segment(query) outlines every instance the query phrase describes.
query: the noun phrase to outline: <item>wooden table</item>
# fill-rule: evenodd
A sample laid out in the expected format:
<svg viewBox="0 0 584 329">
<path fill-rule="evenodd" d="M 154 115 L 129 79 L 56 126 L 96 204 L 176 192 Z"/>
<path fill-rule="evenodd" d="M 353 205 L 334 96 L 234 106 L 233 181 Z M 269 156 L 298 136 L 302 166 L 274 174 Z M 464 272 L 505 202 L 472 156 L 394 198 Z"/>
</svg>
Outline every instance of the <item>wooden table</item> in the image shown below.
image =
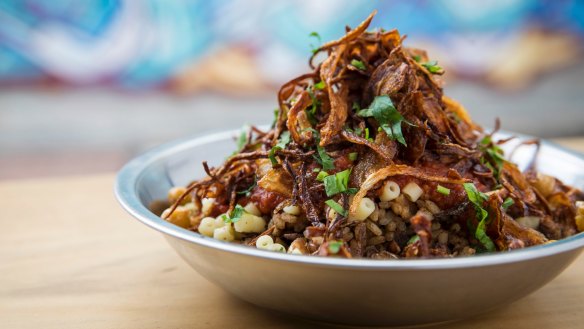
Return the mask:
<svg viewBox="0 0 584 329">
<path fill-rule="evenodd" d="M 114 174 L 97 176 L 8 181 L 0 182 L 0 328 L 40 328 L 45 329 L 96 328 L 290 328 L 307 327 L 322 328 L 322 325 L 265 311 L 232 297 L 204 279 L 186 265 L 171 249 L 159 234 L 134 220 L 120 208 L 113 195 Z M 557 278 L 537 292 L 505 308 L 479 317 L 454 324 L 451 328 L 583 328 L 584 322 L 584 255 Z M 559 141 L 584 152 L 584 138 Z"/>
</svg>

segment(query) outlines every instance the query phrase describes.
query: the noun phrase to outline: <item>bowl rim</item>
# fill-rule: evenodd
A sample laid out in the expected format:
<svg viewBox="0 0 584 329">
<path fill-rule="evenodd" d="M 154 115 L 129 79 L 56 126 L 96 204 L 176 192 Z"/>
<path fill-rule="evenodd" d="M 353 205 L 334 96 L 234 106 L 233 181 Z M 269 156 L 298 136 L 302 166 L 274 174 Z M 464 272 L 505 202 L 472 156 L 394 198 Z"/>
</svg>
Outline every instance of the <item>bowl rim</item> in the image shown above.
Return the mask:
<svg viewBox="0 0 584 329">
<path fill-rule="evenodd" d="M 299 264 L 321 266 L 359 270 L 427 270 L 478 267 L 488 266 L 518 262 L 555 255 L 584 247 L 584 232 L 559 240 L 547 244 L 509 251 L 482 254 L 462 257 L 431 259 L 408 259 L 390 260 L 350 259 L 287 254 L 267 251 L 230 242 L 226 242 L 203 236 L 198 233 L 181 228 L 162 219 L 154 214 L 145 206 L 141 203 L 137 189 L 137 185 L 148 166 L 173 154 L 190 148 L 224 140 L 235 136 L 239 130 L 231 130 L 200 136 L 191 136 L 175 140 L 156 147 L 132 159 L 118 172 L 115 183 L 114 192 L 116 198 L 122 207 L 131 215 L 144 224 L 166 235 L 202 246 L 240 255 Z M 584 162 L 584 155 L 542 139 L 542 146 L 553 148 Z M 517 133 L 500 131 L 496 136 L 516 136 L 521 139 L 528 139 L 533 137 Z"/>
</svg>

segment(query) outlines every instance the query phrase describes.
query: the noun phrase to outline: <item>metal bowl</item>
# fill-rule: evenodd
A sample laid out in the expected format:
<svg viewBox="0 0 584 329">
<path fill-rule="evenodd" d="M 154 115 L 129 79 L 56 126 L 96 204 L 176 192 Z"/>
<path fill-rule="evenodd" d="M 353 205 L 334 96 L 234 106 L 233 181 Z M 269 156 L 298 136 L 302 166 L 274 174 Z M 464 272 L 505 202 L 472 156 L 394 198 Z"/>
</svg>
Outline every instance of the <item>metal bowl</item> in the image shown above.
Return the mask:
<svg viewBox="0 0 584 329">
<path fill-rule="evenodd" d="M 276 253 L 216 240 L 178 227 L 161 219 L 149 211 L 148 206 L 152 201 L 165 198 L 170 187 L 187 183 L 204 175 L 201 164 L 204 159 L 217 166 L 234 150 L 233 131 L 179 141 L 159 147 L 131 161 L 119 172 L 115 188 L 116 195 L 123 208 L 140 221 L 163 234 L 169 243 L 188 264 L 203 276 L 239 298 L 262 307 L 325 322 L 354 325 L 416 325 L 451 321 L 471 317 L 511 303 L 537 290 L 561 273 L 580 253 L 584 245 L 584 235 L 580 234 L 549 244 L 514 251 L 447 259 L 391 260 L 341 259 Z M 584 184 L 584 157 L 543 141 L 539 157 L 539 167 L 542 172 L 554 175 L 567 183 L 582 188 Z M 521 166 L 526 164 L 532 156 L 532 150 L 521 148 L 512 159 Z"/>
</svg>

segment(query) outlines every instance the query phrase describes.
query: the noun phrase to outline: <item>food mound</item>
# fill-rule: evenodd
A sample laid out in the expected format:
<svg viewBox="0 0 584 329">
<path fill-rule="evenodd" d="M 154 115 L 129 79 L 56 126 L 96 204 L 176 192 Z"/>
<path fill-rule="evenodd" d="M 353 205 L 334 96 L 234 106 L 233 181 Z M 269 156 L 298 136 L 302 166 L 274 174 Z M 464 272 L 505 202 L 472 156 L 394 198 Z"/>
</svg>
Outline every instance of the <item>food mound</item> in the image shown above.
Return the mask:
<svg viewBox="0 0 584 329">
<path fill-rule="evenodd" d="M 497 141 L 475 124 L 461 105 L 444 95 L 439 78 L 444 71 L 421 50 L 401 46 L 403 39 L 397 31 L 366 31 L 375 13 L 338 40 L 326 43 L 315 50 L 310 62 L 313 71 L 298 77 L 283 85 L 278 94 L 279 107 L 276 120 L 268 132 L 252 127 L 240 137 L 240 149 L 219 167 L 211 168 L 204 161 L 203 166 L 208 176 L 185 187 L 175 187 L 169 193 L 170 207 L 162 213 L 163 219 L 215 239 L 236 242 L 263 249 L 294 254 L 382 259 L 447 257 L 528 247 L 563 238 L 584 230 L 584 197 L 582 192 L 536 170 L 535 161 L 523 172 L 504 158 L 500 145 L 510 139 Z M 313 62 L 318 54 L 326 58 L 314 67 Z"/>
</svg>

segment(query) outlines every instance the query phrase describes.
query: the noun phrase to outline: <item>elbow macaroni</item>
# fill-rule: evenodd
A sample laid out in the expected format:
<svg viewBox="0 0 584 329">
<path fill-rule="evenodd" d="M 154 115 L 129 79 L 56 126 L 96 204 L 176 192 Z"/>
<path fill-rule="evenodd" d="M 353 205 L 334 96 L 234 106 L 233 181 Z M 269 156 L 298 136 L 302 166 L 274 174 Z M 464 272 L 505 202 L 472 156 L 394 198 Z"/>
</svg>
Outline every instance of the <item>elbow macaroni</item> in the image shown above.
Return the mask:
<svg viewBox="0 0 584 329">
<path fill-rule="evenodd" d="M 218 240 L 229 241 L 234 241 L 235 239 L 235 234 L 232 226 L 231 225 L 227 225 L 219 228 L 216 228 L 213 233 L 213 238 Z"/>
<path fill-rule="evenodd" d="M 258 249 L 270 250 L 274 242 L 271 236 L 267 235 L 262 235 L 264 236 L 261 236 L 257 239 L 255 244 Z"/>
<path fill-rule="evenodd" d="M 292 215 L 299 215 L 300 213 L 300 209 L 298 206 L 292 205 L 291 205 L 284 207 L 283 210 L 286 213 Z"/>
<path fill-rule="evenodd" d="M 351 220 L 358 221 L 362 221 L 364 220 L 372 214 L 375 209 L 375 203 L 370 198 L 364 197 L 360 202 L 355 213 L 351 214 L 350 213 L 349 219 Z"/>
<path fill-rule="evenodd" d="M 278 252 L 281 252 L 286 253 L 286 248 L 282 245 L 278 243 L 275 243 L 271 246 L 270 250 Z"/>
<path fill-rule="evenodd" d="M 286 252 L 286 248 L 281 244 L 278 243 L 274 243 L 273 239 L 271 236 L 267 235 L 262 235 L 264 236 L 261 236 L 257 239 L 255 244 L 258 249 L 269 250 L 269 251 Z"/>
<path fill-rule="evenodd" d="M 210 217 L 206 217 L 201 220 L 201 221 L 198 228 L 199 233 L 200 233 L 205 236 L 212 237 L 215 229 L 215 218 Z"/>
<path fill-rule="evenodd" d="M 245 211 L 250 214 L 257 216 L 261 216 L 261 213 L 259 209 L 255 203 L 251 202 L 249 202 L 244 208 Z"/>
<path fill-rule="evenodd" d="M 214 235 L 214 231 L 219 228 L 221 228 L 227 225 L 224 221 L 220 215 L 216 218 L 210 217 L 206 217 L 202 219 L 199 225 L 198 229 L 199 233 L 206 236 L 213 237 Z"/>
<path fill-rule="evenodd" d="M 536 216 L 524 216 L 526 217 L 521 217 L 516 219 L 516 222 L 525 227 L 531 228 L 532 229 L 536 229 L 539 227 L 541 218 Z"/>
<path fill-rule="evenodd" d="M 414 182 L 409 182 L 402 190 L 402 192 L 410 201 L 415 202 L 418 200 L 423 193 L 423 191 L 419 185 Z"/>
<path fill-rule="evenodd" d="M 173 204 L 186 192 L 186 188 L 178 186 L 179 187 L 173 187 L 169 190 L 168 195 L 168 199 L 171 204 Z M 181 205 L 183 205 L 190 202 L 191 201 L 191 197 L 192 196 L 188 195 L 181 201 Z"/>
<path fill-rule="evenodd" d="M 183 228 L 187 228 L 191 226 L 190 219 L 191 211 L 192 209 L 186 206 L 178 206 L 173 213 L 169 217 L 170 208 L 167 209 L 162 213 L 161 217 L 174 224 Z"/>
<path fill-rule="evenodd" d="M 238 221 L 234 223 L 234 227 L 235 231 L 242 233 L 260 233 L 264 231 L 266 226 L 266 221 L 261 217 L 253 215 L 254 214 L 244 213 Z"/>
<path fill-rule="evenodd" d="M 398 184 L 393 181 L 386 181 L 383 187 L 381 192 L 380 199 L 381 201 L 386 202 L 391 201 L 397 198 L 400 194 L 400 188 Z"/>
</svg>

